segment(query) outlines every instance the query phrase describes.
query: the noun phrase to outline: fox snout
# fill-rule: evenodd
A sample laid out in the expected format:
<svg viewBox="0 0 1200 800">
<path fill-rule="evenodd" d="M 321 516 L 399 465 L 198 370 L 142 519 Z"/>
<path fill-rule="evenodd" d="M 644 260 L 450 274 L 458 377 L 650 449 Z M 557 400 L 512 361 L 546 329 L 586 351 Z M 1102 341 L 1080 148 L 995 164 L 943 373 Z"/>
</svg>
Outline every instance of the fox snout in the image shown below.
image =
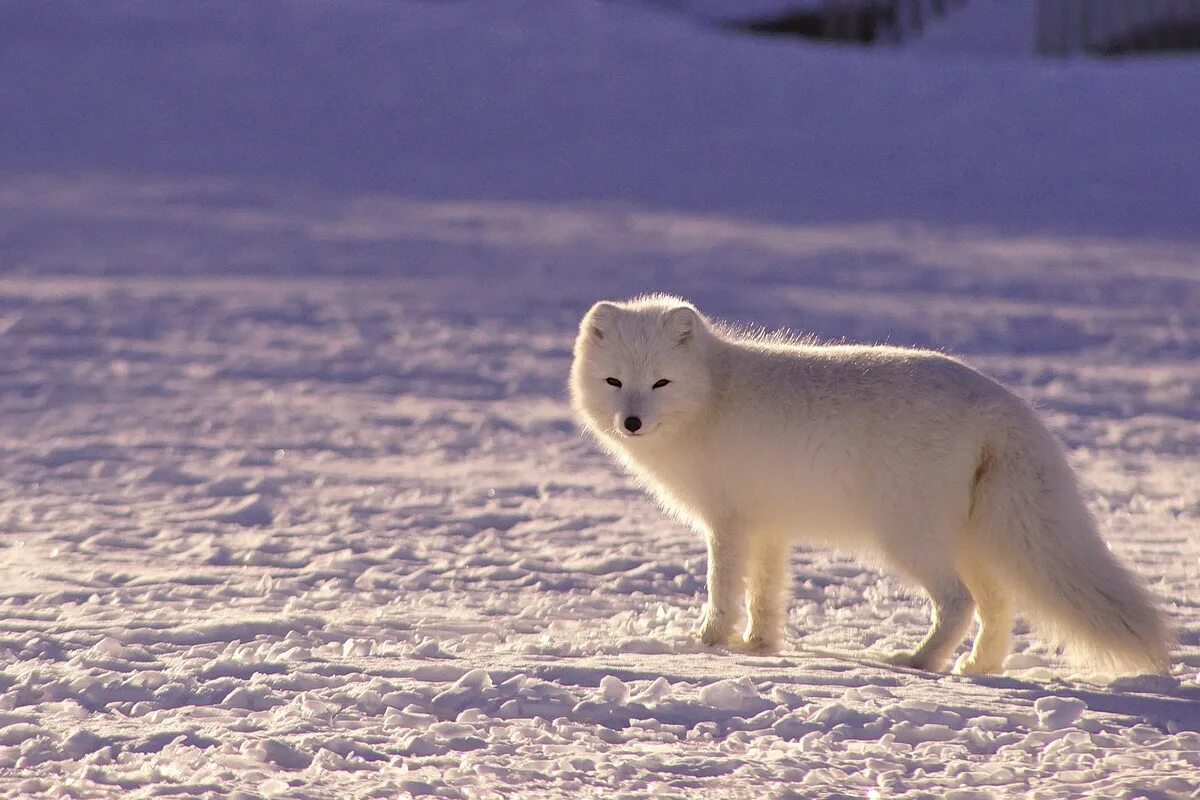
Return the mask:
<svg viewBox="0 0 1200 800">
<path fill-rule="evenodd" d="M 646 435 L 653 426 L 652 421 L 648 416 L 645 408 L 639 407 L 635 404 L 624 404 L 615 410 L 612 419 L 613 428 L 620 434 L 628 437 Z"/>
<path fill-rule="evenodd" d="M 653 412 L 651 398 L 640 392 L 625 389 L 613 410 L 613 426 L 617 432 L 625 436 L 639 436 L 647 434 L 653 426 Z"/>
</svg>

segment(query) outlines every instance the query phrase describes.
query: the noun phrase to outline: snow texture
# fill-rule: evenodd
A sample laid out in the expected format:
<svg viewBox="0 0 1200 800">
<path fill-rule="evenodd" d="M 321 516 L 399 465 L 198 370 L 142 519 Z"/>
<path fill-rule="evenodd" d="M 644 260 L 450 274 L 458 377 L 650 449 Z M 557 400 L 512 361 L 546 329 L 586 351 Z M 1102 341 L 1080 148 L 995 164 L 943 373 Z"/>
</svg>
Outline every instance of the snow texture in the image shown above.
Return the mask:
<svg viewBox="0 0 1200 800">
<path fill-rule="evenodd" d="M 1200 106 L 1179 100 L 1200 78 L 1200 64 L 1182 58 L 1110 64 L 955 60 L 738 38 L 653 9 L 570 0 L 564 2 L 7 4 L 1 9 L 0 244 L 0 797 L 725 797 L 1184 798 L 1200 787 L 1200 164 Z M 838 338 L 938 347 L 960 353 L 1031 400 L 1065 443 L 1112 549 L 1147 578 L 1181 637 L 1170 676 L 1118 679 L 1078 674 L 1021 627 L 1004 677 L 968 678 L 888 667 L 877 658 L 918 640 L 928 613 L 896 579 L 834 552 L 796 553 L 786 646 L 770 657 L 707 649 L 696 642 L 705 566 L 702 542 L 663 515 L 578 432 L 563 395 L 575 324 L 593 300 L 651 290 L 678 292 L 718 317 Z"/>
</svg>

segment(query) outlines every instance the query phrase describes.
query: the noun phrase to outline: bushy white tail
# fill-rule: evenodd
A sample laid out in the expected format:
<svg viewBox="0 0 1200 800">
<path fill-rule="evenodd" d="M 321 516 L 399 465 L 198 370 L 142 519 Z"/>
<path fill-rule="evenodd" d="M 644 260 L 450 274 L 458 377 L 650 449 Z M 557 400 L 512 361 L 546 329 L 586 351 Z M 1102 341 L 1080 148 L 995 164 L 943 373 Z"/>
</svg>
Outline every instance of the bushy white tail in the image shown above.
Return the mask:
<svg viewBox="0 0 1200 800">
<path fill-rule="evenodd" d="M 1119 672 L 1164 672 L 1168 667 L 1173 638 L 1156 604 L 1140 580 L 1114 558 L 1082 500 L 1076 480 L 1061 448 L 1030 410 L 1017 425 L 1007 426 L 988 439 L 974 492 L 970 521 L 982 553 L 1030 621 L 1062 644 L 1074 661 L 1090 667 Z"/>
</svg>

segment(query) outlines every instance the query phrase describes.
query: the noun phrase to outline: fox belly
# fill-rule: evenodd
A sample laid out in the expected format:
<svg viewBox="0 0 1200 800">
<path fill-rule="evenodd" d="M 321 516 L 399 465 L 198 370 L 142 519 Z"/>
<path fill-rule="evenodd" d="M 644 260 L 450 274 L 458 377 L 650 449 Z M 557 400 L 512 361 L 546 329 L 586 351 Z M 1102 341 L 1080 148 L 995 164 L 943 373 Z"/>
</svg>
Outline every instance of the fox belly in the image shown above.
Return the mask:
<svg viewBox="0 0 1200 800">
<path fill-rule="evenodd" d="M 929 528 L 943 529 L 954 522 L 965 525 L 970 505 L 971 480 L 979 458 L 979 448 L 968 434 L 953 446 L 915 447 L 881 436 L 869 442 L 829 436 L 752 435 L 743 425 L 733 437 L 716 436 L 702 448 L 685 447 L 672 458 L 664 458 L 643 465 L 664 504 L 699 522 L 708 531 L 737 519 L 748 535 L 757 530 L 794 540 L 846 544 L 858 549 L 881 537 L 905 536 L 905 527 L 915 539 L 924 539 Z"/>
</svg>

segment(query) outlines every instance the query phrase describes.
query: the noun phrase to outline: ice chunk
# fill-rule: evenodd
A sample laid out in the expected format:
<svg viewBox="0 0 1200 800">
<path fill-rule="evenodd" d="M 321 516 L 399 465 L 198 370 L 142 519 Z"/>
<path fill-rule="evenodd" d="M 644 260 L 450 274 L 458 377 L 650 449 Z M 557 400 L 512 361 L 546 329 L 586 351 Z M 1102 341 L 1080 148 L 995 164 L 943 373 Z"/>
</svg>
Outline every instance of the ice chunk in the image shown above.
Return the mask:
<svg viewBox="0 0 1200 800">
<path fill-rule="evenodd" d="M 269 690 L 263 686 L 238 686 L 225 697 L 221 704 L 227 707 L 251 710 L 264 710 L 271 707 L 275 704 Z"/>
<path fill-rule="evenodd" d="M 445 722 L 438 722 L 429 726 L 429 732 L 440 739 L 447 739 L 472 735 L 476 732 L 474 727 L 470 725 L 447 721 Z"/>
<path fill-rule="evenodd" d="M 75 759 L 97 750 L 111 743 L 110 739 L 99 736 L 92 732 L 82 729 L 76 729 L 59 744 L 63 754 Z"/>
<path fill-rule="evenodd" d="M 485 669 L 477 668 L 467 672 L 453 684 L 451 688 L 457 690 L 467 690 L 476 692 L 480 692 L 493 686 L 492 680 Z"/>
<path fill-rule="evenodd" d="M 877 718 L 837 702 L 833 702 L 818 709 L 809 717 L 809 722 L 815 723 L 825 728 L 831 728 L 840 724 L 845 724 L 855 728 L 860 727 Z"/>
<path fill-rule="evenodd" d="M 795 740 L 816 729 L 816 724 L 806 721 L 803 712 L 792 712 L 774 722 L 772 726 L 772 732 L 777 736 L 784 739 Z"/>
<path fill-rule="evenodd" d="M 246 527 L 266 526 L 272 523 L 274 516 L 270 506 L 261 495 L 254 494 L 248 496 L 241 500 L 221 507 L 211 514 L 210 518 L 215 521 L 240 525 Z"/>
<path fill-rule="evenodd" d="M 437 642 L 432 639 L 427 639 L 422 642 L 413 648 L 411 655 L 416 658 L 424 658 L 428 659 L 441 657 L 443 655 Z"/>
<path fill-rule="evenodd" d="M 627 702 L 629 695 L 629 687 L 619 679 L 611 675 L 607 675 L 601 679 L 600 686 L 600 692 L 602 696 L 606 701 L 617 704 L 623 704 Z"/>
<path fill-rule="evenodd" d="M 309 766 L 312 760 L 311 756 L 301 752 L 285 742 L 274 739 L 265 739 L 261 741 L 249 743 L 243 749 L 244 754 L 264 763 L 270 763 L 285 769 L 303 769 Z"/>
<path fill-rule="evenodd" d="M 635 701 L 645 704 L 650 703 L 658 703 L 670 697 L 671 693 L 671 685 L 665 678 L 660 676 L 653 681 L 647 688 L 634 697 Z"/>
<path fill-rule="evenodd" d="M 49 734 L 45 729 L 35 724 L 19 722 L 0 729 L 0 746 L 7 746 L 18 745 L 30 739 Z"/>
<path fill-rule="evenodd" d="M 103 637 L 93 648 L 95 653 L 100 656 L 117 659 L 124 655 L 124 646 L 116 639 L 112 637 Z"/>
<path fill-rule="evenodd" d="M 365 712 L 369 714 L 377 714 L 382 712 L 385 707 L 383 700 L 379 693 L 373 689 L 368 688 L 360 692 L 355 699 L 356 705 Z"/>
<path fill-rule="evenodd" d="M 417 757 L 430 757 L 444 754 L 449 750 L 446 746 L 434 742 L 422 735 L 417 734 L 400 743 L 398 750 L 402 755 Z"/>
<path fill-rule="evenodd" d="M 701 703 L 720 710 L 741 713 L 756 713 L 762 710 L 767 703 L 758 693 L 749 677 L 744 677 L 739 679 L 727 679 L 708 685 L 701 689 L 699 698 Z"/>
<path fill-rule="evenodd" d="M 1034 709 L 1041 727 L 1050 730 L 1062 728 L 1073 724 L 1088 707 L 1082 699 L 1051 696 L 1038 698 L 1034 705 Z"/>
<path fill-rule="evenodd" d="M 955 737 L 955 731 L 947 725 L 934 723 L 916 724 L 906 721 L 902 721 L 891 727 L 891 732 L 896 740 L 905 744 L 914 745 L 929 742 L 939 742 L 952 741 Z"/>
<path fill-rule="evenodd" d="M 435 715 L 423 713 L 421 709 L 414 705 L 410 705 L 402 710 L 398 708 L 389 708 L 385 714 L 385 723 L 386 727 L 426 728 L 439 720 Z"/>
<path fill-rule="evenodd" d="M 289 784 L 284 780 L 277 778 L 270 778 L 259 784 L 259 789 L 265 797 L 275 797 L 284 794 L 290 790 Z"/>
</svg>

